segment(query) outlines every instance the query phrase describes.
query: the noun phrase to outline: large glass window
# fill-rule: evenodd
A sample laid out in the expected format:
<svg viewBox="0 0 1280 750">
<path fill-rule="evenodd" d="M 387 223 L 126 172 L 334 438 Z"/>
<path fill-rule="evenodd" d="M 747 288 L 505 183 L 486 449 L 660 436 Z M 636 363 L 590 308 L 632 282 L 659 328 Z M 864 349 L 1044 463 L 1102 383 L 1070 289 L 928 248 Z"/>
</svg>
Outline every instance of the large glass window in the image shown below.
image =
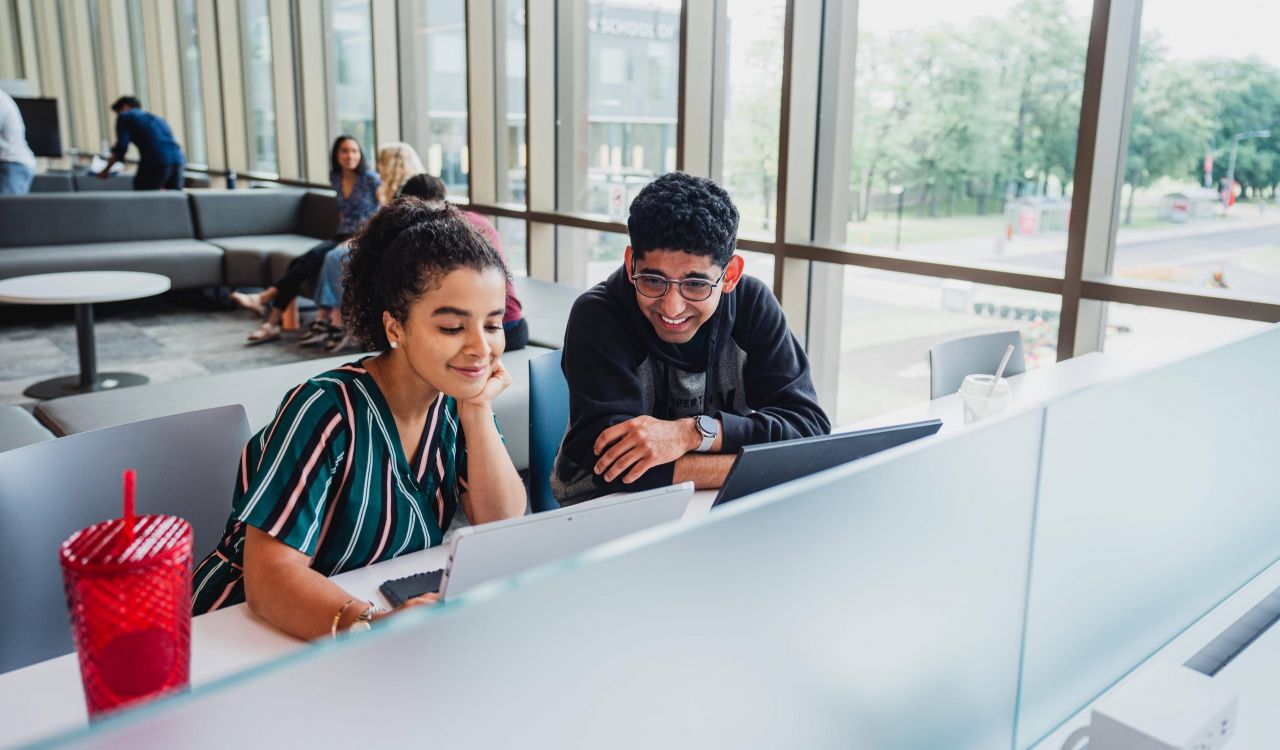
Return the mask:
<svg viewBox="0 0 1280 750">
<path fill-rule="evenodd" d="M 370 0 L 331 0 L 328 6 L 328 46 L 329 88 L 328 104 L 331 132 L 353 136 L 367 155 L 376 153 L 374 141 L 373 56 Z"/>
<path fill-rule="evenodd" d="M 728 57 L 722 166 L 722 182 L 732 195 L 741 215 L 739 234 L 773 239 L 778 181 L 778 158 L 785 6 L 784 0 L 727 0 L 728 28 L 727 35 Z"/>
<path fill-rule="evenodd" d="M 1061 297 L 1057 295 L 855 267 L 815 263 L 814 273 L 843 273 L 844 289 L 842 302 L 839 383 L 835 424 L 843 425 L 930 399 L 930 373 L 927 354 L 930 347 L 950 339 L 996 331 L 1018 329 L 1022 334 L 1028 369 L 1055 363 Z"/>
<path fill-rule="evenodd" d="M 558 226 L 556 231 L 557 255 L 557 281 L 583 289 L 604 280 L 608 275 L 621 266 L 625 249 L 628 244 L 628 236 L 624 234 L 564 226 Z"/>
<path fill-rule="evenodd" d="M 127 18 L 129 26 L 130 50 L 135 95 L 141 99 L 145 106 L 151 105 L 149 93 L 147 74 L 148 70 L 145 53 L 145 40 L 143 28 L 142 5 L 141 0 L 130 0 L 127 4 Z"/>
<path fill-rule="evenodd" d="M 23 64 L 16 11 L 16 6 L 10 2 L 0 2 L 0 49 L 0 78 L 12 78 L 19 79 L 24 78 Z"/>
<path fill-rule="evenodd" d="M 466 196 L 468 192 L 469 168 L 467 100 L 466 11 L 464 0 L 415 0 L 402 6 L 405 17 L 405 37 L 402 97 L 405 138 L 420 154 L 428 172 L 438 176 L 444 181 L 450 195 Z"/>
<path fill-rule="evenodd" d="M 1197 287 L 1227 288 L 1252 298 L 1280 299 L 1280 217 L 1276 189 L 1280 181 L 1280 49 L 1275 42 L 1274 28 L 1280 27 L 1280 6 L 1265 0 L 1243 0 L 1232 5 L 1232 13 L 1198 13 L 1179 3 L 1145 3 L 1128 147 L 1124 166 L 1114 268 L 1117 276 Z"/>
<path fill-rule="evenodd" d="M 1145 362 L 1160 362 L 1213 347 L 1268 326 L 1261 322 L 1117 303 L 1106 303 L 1106 326 L 1101 350 L 1108 354 Z"/>
<path fill-rule="evenodd" d="M 561 8 L 558 35 L 558 138 L 557 203 L 559 210 L 602 214 L 618 221 L 625 220 L 632 199 L 641 188 L 657 176 L 674 169 L 677 123 L 680 0 L 575 0 Z M 556 245 L 559 280 L 583 286 L 604 277 L 600 269 L 620 264 L 627 236 L 582 230 L 560 231 Z"/>
<path fill-rule="evenodd" d="M 182 89 L 186 123 L 186 141 L 183 145 L 191 162 L 195 164 L 207 165 L 206 136 L 200 74 L 200 55 L 198 39 L 198 23 L 195 4 L 196 0 L 180 0 L 177 19 L 180 44 L 179 52 L 183 83 Z"/>
<path fill-rule="evenodd" d="M 562 63 L 572 60 L 579 65 L 560 68 L 559 117 L 561 156 L 559 209 L 604 214 L 617 219 L 624 218 L 631 199 L 649 180 L 675 168 L 676 125 L 677 121 L 680 0 L 574 0 L 573 12 L 563 13 L 558 42 Z"/>
<path fill-rule="evenodd" d="M 249 140 L 249 167 L 254 171 L 274 174 L 278 172 L 275 105 L 273 82 L 270 20 L 267 0 L 243 0 L 241 8 L 242 27 L 243 74 L 247 104 L 247 129 Z"/>
<path fill-rule="evenodd" d="M 858 35 L 855 67 L 854 120 L 847 243 L 860 249 L 901 252 L 951 262 L 982 262 L 1063 272 L 1091 6 L 1089 0 L 990 0 L 977 5 L 865 0 L 858 4 Z"/>
<path fill-rule="evenodd" d="M 499 20 L 501 32 L 496 44 L 502 45 L 504 74 L 497 94 L 497 105 L 495 109 L 501 119 L 505 112 L 505 130 L 497 137 L 501 140 L 496 146 L 501 157 L 497 166 L 497 199 L 501 202 L 526 204 L 527 167 L 528 163 L 525 92 L 527 73 L 524 3 L 517 0 L 495 0 L 496 16 Z"/>
</svg>

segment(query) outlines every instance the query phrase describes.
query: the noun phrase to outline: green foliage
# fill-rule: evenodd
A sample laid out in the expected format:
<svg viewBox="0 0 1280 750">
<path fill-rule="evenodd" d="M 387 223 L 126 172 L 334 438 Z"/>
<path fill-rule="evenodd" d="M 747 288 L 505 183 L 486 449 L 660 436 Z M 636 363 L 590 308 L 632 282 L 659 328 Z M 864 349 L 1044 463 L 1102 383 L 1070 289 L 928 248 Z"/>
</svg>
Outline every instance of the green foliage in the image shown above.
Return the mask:
<svg viewBox="0 0 1280 750">
<path fill-rule="evenodd" d="M 939 25 L 889 33 L 861 30 L 855 64 L 854 118 L 850 186 L 855 220 L 865 221 L 873 210 L 892 210 L 890 187 L 903 186 L 906 202 L 917 216 L 951 215 L 958 205 L 980 214 L 999 212 L 1008 199 L 1070 189 L 1074 173 L 1090 19 L 1074 15 L 1065 0 L 1020 0 L 1001 16 L 975 18 L 965 27 Z M 1240 141 L 1234 177 L 1250 192 L 1280 187 L 1280 70 L 1259 59 L 1172 61 L 1159 34 L 1148 32 L 1141 38 L 1128 149 L 1123 174 L 1130 195 L 1163 177 L 1199 183 L 1205 153 L 1214 153 L 1214 179 L 1225 177 L 1233 134 L 1263 129 L 1274 131 L 1271 138 Z M 767 227 L 776 189 L 781 49 L 781 35 L 757 42 L 749 57 L 758 63 L 751 71 L 731 71 L 731 75 L 750 76 L 750 86 L 734 87 L 733 120 L 725 150 L 725 173 L 743 210 L 745 227 Z M 1126 224 L 1132 219 L 1132 204 L 1126 211 Z"/>
</svg>

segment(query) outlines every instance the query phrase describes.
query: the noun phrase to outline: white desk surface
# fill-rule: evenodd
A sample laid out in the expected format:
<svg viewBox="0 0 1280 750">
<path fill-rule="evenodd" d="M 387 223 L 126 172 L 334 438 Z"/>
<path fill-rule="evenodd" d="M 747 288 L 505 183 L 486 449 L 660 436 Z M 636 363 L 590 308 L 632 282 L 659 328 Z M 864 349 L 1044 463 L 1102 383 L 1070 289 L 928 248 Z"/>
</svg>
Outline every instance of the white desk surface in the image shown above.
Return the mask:
<svg viewBox="0 0 1280 750">
<path fill-rule="evenodd" d="M 157 295 L 169 290 L 172 283 L 168 277 L 159 274 L 138 272 L 97 271 L 40 274 L 10 278 L 0 281 L 0 302 L 20 304 L 83 304 L 136 299 Z"/>
<path fill-rule="evenodd" d="M 82 726 L 87 720 L 76 657 L 72 653 L 0 675 L 0 703 L 6 716 L 22 716 L 22 721 L 0 721 L 0 748 L 14 747 Z M 289 654 L 307 645 L 303 642 L 278 632 L 240 605 L 193 618 L 191 684 L 199 686 Z M 1015 397 L 1014 409 L 1031 406 L 1059 395 L 1137 369 L 1137 365 L 1125 360 L 1094 353 L 1009 378 Z M 448 547 L 440 546 L 339 575 L 333 579 L 354 597 L 384 603 L 377 589 L 383 581 L 443 567 Z M 964 428 L 962 404 L 956 394 L 848 425 L 844 429 L 857 429 L 934 418 L 943 418 L 945 432 Z M 702 516 L 708 511 L 716 493 L 710 490 L 696 492 L 684 518 Z"/>
<path fill-rule="evenodd" d="M 1275 748 L 1280 734 L 1280 713 L 1275 709 L 1280 703 L 1280 680 L 1276 676 L 1280 671 L 1280 627 L 1273 625 L 1228 664 L 1214 678 L 1239 692 L 1236 733 L 1226 746 L 1231 750 L 1258 750 Z M 1157 662 L 1184 663 L 1256 605 L 1280 587 L 1280 561 L 1265 570 L 1189 627 L 1118 682 L 1117 687 Z M 1072 731 L 1089 724 L 1093 701 L 1080 710 L 1039 743 L 1032 750 L 1060 750 Z"/>
<path fill-rule="evenodd" d="M 0 715 L 23 719 L 0 721 L 0 748 L 15 747 L 83 726 L 87 719 L 76 655 L 71 653 L 0 675 Z M 268 662 L 305 647 L 307 643 L 282 633 L 251 613 L 246 605 L 238 605 L 192 618 L 191 684 L 199 686 Z M 444 567 L 449 547 L 442 545 L 335 576 L 333 580 L 353 596 L 385 606 L 386 602 L 377 591 L 383 581 Z M 716 492 L 707 490 L 695 492 L 684 518 L 698 517 L 708 513 Z"/>
</svg>

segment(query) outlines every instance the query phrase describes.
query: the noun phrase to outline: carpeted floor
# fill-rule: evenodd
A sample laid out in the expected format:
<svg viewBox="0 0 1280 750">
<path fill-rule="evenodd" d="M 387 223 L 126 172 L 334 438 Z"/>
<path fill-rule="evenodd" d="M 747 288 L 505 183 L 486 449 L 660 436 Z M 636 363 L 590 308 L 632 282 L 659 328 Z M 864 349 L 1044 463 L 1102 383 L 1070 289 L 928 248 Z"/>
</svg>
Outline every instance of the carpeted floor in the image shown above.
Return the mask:
<svg viewBox="0 0 1280 750">
<path fill-rule="evenodd" d="M 144 374 L 153 382 L 171 381 L 213 373 L 261 367 L 329 356 L 322 348 L 303 349 L 296 346 L 297 333 L 286 333 L 284 340 L 246 347 L 245 338 L 261 321 L 246 311 L 235 309 L 203 292 L 176 292 L 145 300 L 95 305 L 95 336 L 99 371 L 119 370 Z M 32 405 L 36 402 L 21 393 L 31 384 L 48 378 L 77 374 L 79 367 L 72 307 L 0 306 L 0 403 Z"/>
</svg>

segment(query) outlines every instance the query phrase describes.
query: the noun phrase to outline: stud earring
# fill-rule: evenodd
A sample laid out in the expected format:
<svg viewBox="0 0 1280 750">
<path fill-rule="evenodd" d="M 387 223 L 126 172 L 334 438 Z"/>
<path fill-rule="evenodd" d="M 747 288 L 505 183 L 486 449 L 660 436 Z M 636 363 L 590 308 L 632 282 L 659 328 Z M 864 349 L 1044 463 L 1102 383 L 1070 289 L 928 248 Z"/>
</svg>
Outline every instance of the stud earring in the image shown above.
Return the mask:
<svg viewBox="0 0 1280 750">
<path fill-rule="evenodd" d="M 398 342 L 394 341 L 390 341 L 389 345 L 391 349 L 397 349 L 398 347 Z"/>
</svg>

